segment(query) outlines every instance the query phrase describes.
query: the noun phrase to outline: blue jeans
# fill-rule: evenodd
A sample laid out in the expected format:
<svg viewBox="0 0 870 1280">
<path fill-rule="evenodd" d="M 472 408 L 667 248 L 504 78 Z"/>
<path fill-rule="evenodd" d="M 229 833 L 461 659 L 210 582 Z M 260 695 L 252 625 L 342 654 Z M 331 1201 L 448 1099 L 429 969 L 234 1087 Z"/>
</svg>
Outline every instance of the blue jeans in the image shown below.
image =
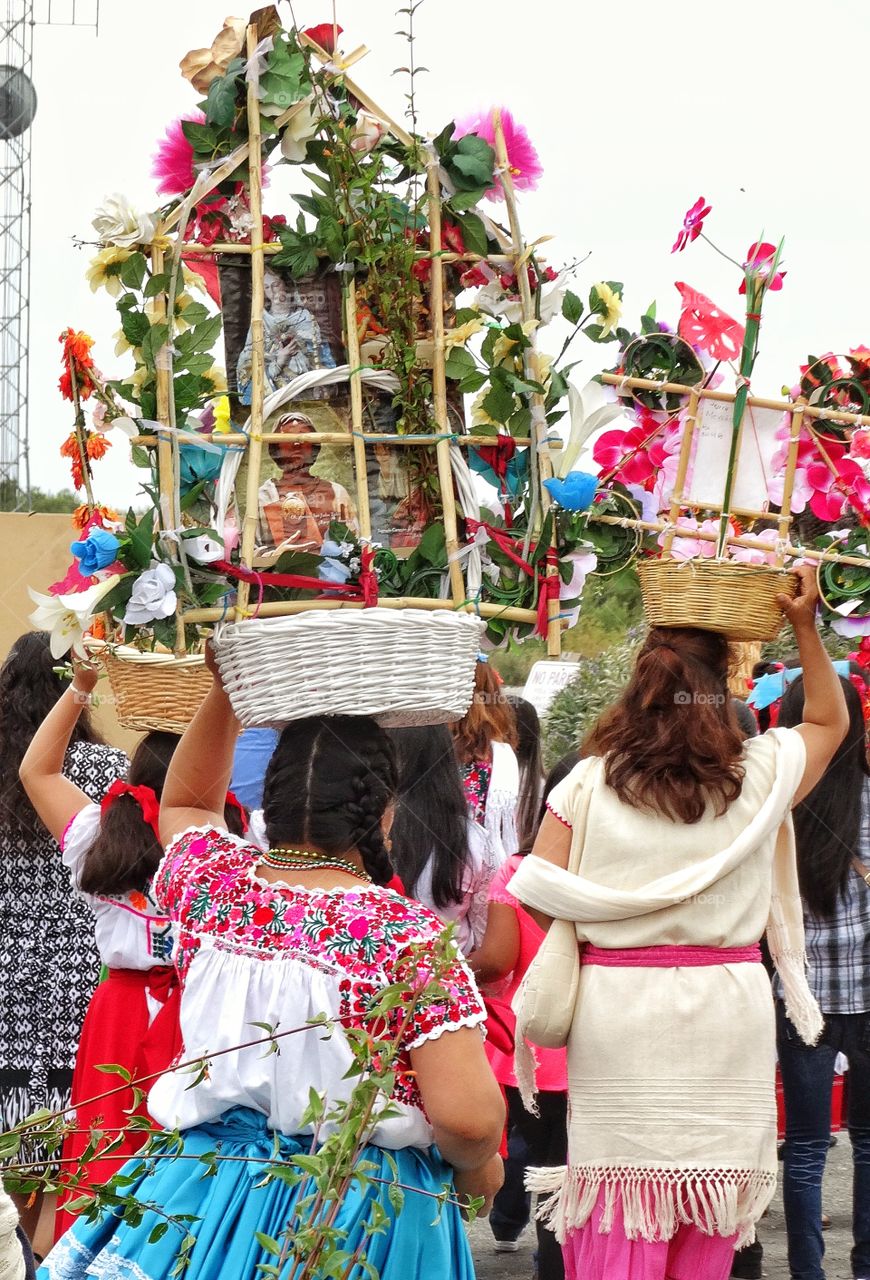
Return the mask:
<svg viewBox="0 0 870 1280">
<path fill-rule="evenodd" d="M 853 1151 L 853 1248 L 851 1254 L 852 1276 L 870 1279 L 870 1014 L 826 1014 L 824 1032 L 818 1046 L 807 1047 L 786 1015 L 782 1001 L 777 1001 L 777 1045 L 783 1083 L 786 1121 L 783 1191 L 791 1280 L 824 1280 L 821 1191 L 831 1128 L 831 1099 L 836 1055 L 841 1051 L 848 1059 L 848 1129 Z"/>
</svg>

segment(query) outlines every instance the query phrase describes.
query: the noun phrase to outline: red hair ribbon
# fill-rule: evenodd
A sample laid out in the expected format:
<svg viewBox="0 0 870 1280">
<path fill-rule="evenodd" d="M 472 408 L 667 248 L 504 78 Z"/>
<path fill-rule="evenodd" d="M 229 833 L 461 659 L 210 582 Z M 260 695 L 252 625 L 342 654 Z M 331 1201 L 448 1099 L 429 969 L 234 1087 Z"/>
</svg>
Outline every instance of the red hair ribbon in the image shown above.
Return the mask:
<svg viewBox="0 0 870 1280">
<path fill-rule="evenodd" d="M 549 617 L 549 600 L 559 598 L 560 580 L 558 573 L 553 571 L 557 565 L 557 557 L 553 547 L 547 550 L 545 567 L 536 568 L 514 550 L 515 540 L 504 532 L 486 523 L 467 518 L 466 526 L 472 537 L 481 527 L 510 560 L 531 577 L 537 578 L 539 589 L 537 608 L 537 618 L 535 634 L 546 637 Z M 534 552 L 537 544 L 529 543 L 529 549 Z"/>
<path fill-rule="evenodd" d="M 361 553 L 361 568 L 357 584 L 329 582 L 323 579 L 304 575 L 257 571 L 234 565 L 226 561 L 216 561 L 211 567 L 227 576 L 258 586 L 258 607 L 262 602 L 264 589 L 269 586 L 317 591 L 320 599 L 335 594 L 342 594 L 352 601 L 362 601 L 365 607 L 376 606 L 378 599 L 378 579 L 373 569 L 374 551 L 370 546 L 363 546 Z"/>
<path fill-rule="evenodd" d="M 145 822 L 150 825 L 158 841 L 160 840 L 159 825 L 159 812 L 160 804 L 156 794 L 152 788 L 143 785 L 135 786 L 121 780 L 116 780 L 108 789 L 101 802 L 101 814 L 105 815 L 118 797 L 125 795 L 131 795 L 140 807 Z"/>
<path fill-rule="evenodd" d="M 237 811 L 240 817 L 242 830 L 242 834 L 248 833 L 249 825 L 248 818 L 245 810 L 241 803 L 232 791 L 228 790 L 226 794 L 225 803 L 225 807 L 229 807 Z"/>
</svg>

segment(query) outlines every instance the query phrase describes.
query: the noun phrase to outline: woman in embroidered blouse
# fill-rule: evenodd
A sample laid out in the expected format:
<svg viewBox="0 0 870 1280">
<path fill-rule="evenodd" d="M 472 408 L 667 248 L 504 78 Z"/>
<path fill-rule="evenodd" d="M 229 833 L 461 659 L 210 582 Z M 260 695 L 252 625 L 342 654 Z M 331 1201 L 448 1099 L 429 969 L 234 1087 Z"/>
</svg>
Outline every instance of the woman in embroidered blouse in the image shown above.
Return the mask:
<svg viewBox="0 0 870 1280">
<path fill-rule="evenodd" d="M 279 1036 L 323 1015 L 363 1028 L 369 1005 L 439 945 L 441 925 L 426 909 L 382 887 L 392 873 L 385 845 L 396 781 L 390 739 L 365 717 L 318 717 L 294 722 L 284 731 L 266 773 L 264 813 L 269 851 L 228 835 L 221 810 L 239 726 L 218 679 L 176 750 L 163 795 L 160 825 L 167 849 L 155 880 L 156 894 L 177 932 L 177 963 L 182 977 L 181 1024 L 187 1061 L 211 1053 L 208 1070 L 199 1081 L 187 1070 L 165 1073 L 149 1092 L 149 1110 L 163 1125 L 182 1130 L 184 1160 L 160 1159 L 129 1187 L 137 1198 L 194 1215 L 188 1274 L 198 1280 L 255 1276 L 258 1266 L 275 1261 L 253 1234 L 282 1237 L 306 1188 L 263 1178 L 265 1164 L 307 1153 L 313 1142 L 312 1089 L 325 1096 L 327 1108 L 351 1097 L 353 1057 L 340 1021 L 328 1037 L 315 1027 L 279 1040 L 280 1053 L 265 1053 L 257 1023 Z M 505 1110 L 485 1057 L 480 1027 L 486 1015 L 465 962 L 454 956 L 437 993 L 387 1015 L 386 1035 L 403 1037 L 390 1108 L 375 1118 L 362 1156 L 372 1182 L 351 1185 L 332 1222 L 350 1253 L 359 1247 L 382 1280 L 414 1280 L 431 1276 L 472 1280 L 470 1255 L 455 1202 L 436 1215 L 431 1197 L 452 1181 L 458 1192 L 491 1196 L 501 1181 L 498 1149 Z M 90 1228 L 79 1224 L 59 1242 L 40 1273 L 48 1280 L 135 1275 L 141 1280 L 168 1280 L 176 1264 L 179 1240 L 171 1233 L 152 1243 L 153 1213 L 133 1227 L 108 1213 Z M 214 1177 L 205 1178 L 196 1158 L 219 1147 L 222 1155 L 248 1158 L 216 1162 Z M 400 1215 L 391 1205 L 387 1185 L 395 1179 L 408 1188 Z M 388 1230 L 366 1237 L 366 1225 L 382 1212 Z M 342 1274 L 363 1280 L 363 1263 Z M 335 1129 L 329 1119 L 318 1130 L 322 1139 Z"/>
<path fill-rule="evenodd" d="M 795 631 L 806 679 L 805 717 L 798 729 L 777 729 L 743 743 L 727 694 L 728 644 L 722 635 L 690 629 L 651 629 L 627 689 L 586 741 L 587 755 L 553 794 L 532 856 L 524 860 L 508 888 L 544 924 L 554 917 L 573 920 L 584 951 L 568 1049 L 569 1121 L 568 1168 L 531 1178 L 530 1185 L 550 1192 L 549 1217 L 563 1243 L 568 1280 L 727 1280 L 735 1245 L 746 1243 L 774 1191 L 776 1175 L 773 1006 L 757 942 L 765 926 L 793 1024 L 810 1044 L 821 1031 L 821 1015 L 807 985 L 790 807 L 816 784 L 848 726 L 841 687 L 813 623 L 818 596 L 813 570 L 803 569 L 797 599 L 778 598 Z"/>
<path fill-rule="evenodd" d="M 471 705 L 465 716 L 450 727 L 471 818 L 485 828 L 493 855 L 499 865 L 518 848 L 517 809 L 520 787 L 519 768 L 516 754 L 517 732 L 514 711 L 503 691 L 501 679 L 484 657 L 480 655 L 476 664 L 474 692 Z"/>
</svg>

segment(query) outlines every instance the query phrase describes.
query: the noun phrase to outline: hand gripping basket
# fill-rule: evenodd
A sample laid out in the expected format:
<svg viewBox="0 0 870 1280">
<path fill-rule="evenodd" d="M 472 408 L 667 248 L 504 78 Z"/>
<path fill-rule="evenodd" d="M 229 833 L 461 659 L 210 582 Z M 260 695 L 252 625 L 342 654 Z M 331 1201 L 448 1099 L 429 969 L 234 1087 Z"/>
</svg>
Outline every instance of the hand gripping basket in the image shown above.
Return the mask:
<svg viewBox="0 0 870 1280">
<path fill-rule="evenodd" d="M 141 652 L 129 647 L 102 650 L 101 658 L 107 670 L 118 720 L 122 727 L 140 732 L 161 731 L 182 734 L 212 685 L 212 677 L 201 654 L 177 658 L 168 653 Z"/>
<path fill-rule="evenodd" d="M 387 727 L 435 724 L 459 719 L 469 707 L 473 691 L 475 667 L 484 623 L 474 615 L 448 610 L 374 607 L 366 609 L 310 610 L 293 615 L 220 624 L 215 631 L 215 652 L 223 683 L 242 726 L 279 726 L 306 716 L 322 714 L 370 715 Z"/>
<path fill-rule="evenodd" d="M 768 641 L 776 638 L 785 620 L 775 598 L 777 594 L 796 595 L 797 577 L 793 572 L 761 565 L 749 565 L 732 561 L 660 558 L 640 561 L 637 565 L 645 614 L 651 626 L 690 627 L 722 633 L 734 641 Z"/>
</svg>

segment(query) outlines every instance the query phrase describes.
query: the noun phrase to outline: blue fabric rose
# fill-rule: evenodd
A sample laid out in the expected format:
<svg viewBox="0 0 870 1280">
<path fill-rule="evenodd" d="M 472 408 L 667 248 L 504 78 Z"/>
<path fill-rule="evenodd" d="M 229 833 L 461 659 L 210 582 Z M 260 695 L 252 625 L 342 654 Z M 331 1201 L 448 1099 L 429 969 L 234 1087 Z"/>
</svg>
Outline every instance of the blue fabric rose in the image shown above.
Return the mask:
<svg viewBox="0 0 870 1280">
<path fill-rule="evenodd" d="M 80 562 L 80 573 L 86 577 L 91 576 L 115 562 L 120 546 L 119 540 L 107 530 L 94 526 L 89 532 L 86 539 L 73 542 L 70 547 L 71 552 Z"/>
<path fill-rule="evenodd" d="M 544 480 L 544 484 L 554 500 L 564 509 L 577 512 L 585 510 L 590 506 L 594 498 L 598 484 L 598 477 L 587 472 L 571 472 L 563 479 L 555 478 Z"/>
<path fill-rule="evenodd" d="M 212 448 L 207 449 L 196 445 L 182 445 L 180 449 L 180 465 L 179 470 L 180 486 L 182 490 L 190 489 L 200 482 L 214 480 L 220 475 L 225 450 Z"/>
</svg>

